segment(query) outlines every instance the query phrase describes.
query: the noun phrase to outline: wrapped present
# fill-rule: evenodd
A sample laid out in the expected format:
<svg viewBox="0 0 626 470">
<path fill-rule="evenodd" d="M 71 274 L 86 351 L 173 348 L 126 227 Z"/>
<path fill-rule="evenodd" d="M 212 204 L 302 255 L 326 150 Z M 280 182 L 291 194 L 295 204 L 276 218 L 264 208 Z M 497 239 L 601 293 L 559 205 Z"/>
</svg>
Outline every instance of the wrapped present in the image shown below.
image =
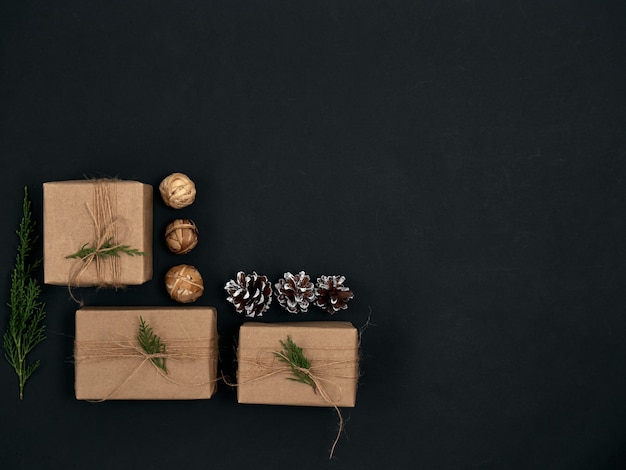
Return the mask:
<svg viewBox="0 0 626 470">
<path fill-rule="evenodd" d="M 356 393 L 359 370 L 358 365 L 359 334 L 356 328 L 349 322 L 320 322 L 264 323 L 249 322 L 243 324 L 240 329 L 237 356 L 238 365 L 237 376 L 237 394 L 239 403 L 273 404 L 311 406 L 354 407 L 356 402 Z M 296 352 L 305 362 L 292 363 L 290 359 Z"/>
<path fill-rule="evenodd" d="M 152 258 L 153 190 L 151 186 L 140 182 L 114 179 L 98 179 L 52 182 L 43 183 L 43 225 L 44 283 L 54 285 L 116 287 L 127 285 L 138 285 L 152 279 Z"/>
<path fill-rule="evenodd" d="M 210 307 L 191 306 L 187 307 L 88 307 L 79 309 L 76 313 L 75 352 L 75 397 L 80 400 L 102 401 L 116 399 L 208 399 L 216 392 L 217 372 L 217 345 L 216 310 Z"/>
</svg>

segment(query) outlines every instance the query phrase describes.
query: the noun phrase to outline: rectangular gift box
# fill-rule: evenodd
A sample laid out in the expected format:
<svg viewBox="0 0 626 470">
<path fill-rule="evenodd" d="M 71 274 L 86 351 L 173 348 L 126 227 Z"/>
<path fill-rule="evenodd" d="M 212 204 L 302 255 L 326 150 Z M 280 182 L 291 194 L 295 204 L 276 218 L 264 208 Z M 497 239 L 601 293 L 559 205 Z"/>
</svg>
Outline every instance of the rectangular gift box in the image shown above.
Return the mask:
<svg viewBox="0 0 626 470">
<path fill-rule="evenodd" d="M 295 405 L 304 406 L 327 406 L 354 407 L 356 402 L 356 393 L 359 370 L 358 365 L 359 334 L 356 328 L 350 322 L 324 322 L 264 323 L 249 322 L 242 325 L 240 329 L 237 356 L 238 363 L 237 380 L 238 403 Z M 300 348 L 310 363 L 310 374 L 322 390 L 315 391 L 310 385 L 292 380 L 295 376 L 288 365 L 281 361 L 274 353 L 282 350 L 281 340 L 286 343 L 288 337 Z"/>
<path fill-rule="evenodd" d="M 79 309 L 76 313 L 75 352 L 75 393 L 78 400 L 102 401 L 117 399 L 208 399 L 215 393 L 217 380 L 218 338 L 216 323 L 216 309 L 209 307 L 186 306 L 182 307 L 88 307 Z M 159 368 L 141 347 L 137 339 L 141 318 L 159 336 L 166 349 L 164 355 L 167 372 Z"/>
<path fill-rule="evenodd" d="M 109 179 L 51 182 L 43 183 L 43 228 L 44 280 L 45 284 L 80 286 L 111 286 L 138 285 L 152 279 L 152 256 L 153 194 L 152 186 L 136 181 Z M 131 256 L 124 253 L 114 256 L 90 259 L 66 258 L 84 247 L 102 246 L 107 242 L 111 245 L 124 245 L 146 254 Z"/>
</svg>

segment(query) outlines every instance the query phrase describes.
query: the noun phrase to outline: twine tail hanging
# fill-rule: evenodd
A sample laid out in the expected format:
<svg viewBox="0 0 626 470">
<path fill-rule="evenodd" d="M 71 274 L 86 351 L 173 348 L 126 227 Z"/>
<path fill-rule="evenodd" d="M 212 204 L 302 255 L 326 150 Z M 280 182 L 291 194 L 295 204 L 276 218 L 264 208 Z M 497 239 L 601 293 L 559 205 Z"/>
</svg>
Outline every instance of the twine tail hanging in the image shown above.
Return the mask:
<svg viewBox="0 0 626 470">
<path fill-rule="evenodd" d="M 278 393 L 277 398 L 289 398 L 288 403 L 298 403 L 319 406 L 320 402 L 333 408 L 338 418 L 338 429 L 329 452 L 329 460 L 332 459 L 345 425 L 345 421 L 339 407 L 345 402 L 348 407 L 352 401 L 343 399 L 343 385 L 348 385 L 351 392 L 358 378 L 358 347 L 338 348 L 329 347 L 317 348 L 312 350 L 331 351 L 339 350 L 347 352 L 340 354 L 330 353 L 311 358 L 306 356 L 305 351 L 300 347 L 287 334 L 287 341 L 278 340 L 283 348 L 278 351 L 263 347 L 255 354 L 247 356 L 239 351 L 237 358 L 238 363 L 237 384 L 233 384 L 222 375 L 222 379 L 228 386 L 246 387 L 246 394 L 250 394 L 251 390 L 246 385 L 280 375 L 288 380 L 301 383 L 310 386 L 317 398 L 313 399 L 310 395 L 300 401 L 290 401 L 298 391 L 290 386 L 288 395 Z M 244 401 L 250 403 L 283 403 L 283 401 L 254 401 Z M 262 392 L 264 387 L 259 387 Z"/>
<path fill-rule="evenodd" d="M 344 425 L 344 420 L 340 410 L 336 403 L 329 395 L 321 383 L 324 379 L 311 373 L 310 369 L 298 368 L 299 371 L 305 374 L 310 378 L 314 385 L 314 391 L 319 394 L 322 399 L 334 408 L 338 418 L 338 430 L 334 440 L 333 441 L 329 455 L 329 460 L 333 459 L 334 452 L 343 431 Z"/>
<path fill-rule="evenodd" d="M 279 358 L 288 365 L 276 368 L 261 376 L 263 378 L 282 373 L 288 372 L 296 375 L 301 374 L 300 377 L 304 376 L 310 380 L 305 380 L 295 379 L 312 387 L 315 393 L 319 395 L 321 399 L 335 410 L 338 418 L 338 431 L 333 441 L 329 455 L 329 460 L 333 458 L 334 453 L 344 428 L 344 420 L 338 405 L 323 386 L 322 382 L 327 382 L 333 385 L 333 381 L 329 378 L 325 378 L 312 372 L 312 367 L 303 367 L 294 365 L 290 357 L 282 352 L 274 352 L 274 355 Z M 326 368 L 339 363 L 333 363 L 326 364 Z"/>
<path fill-rule="evenodd" d="M 338 418 L 338 431 L 333 441 L 329 455 L 329 460 L 333 459 L 333 455 L 344 428 L 344 420 L 341 412 L 337 404 L 330 396 L 322 385 L 322 381 L 330 381 L 314 374 L 309 369 L 303 368 L 296 368 L 296 370 L 305 374 L 310 378 L 314 386 L 312 387 L 317 394 L 329 405 L 335 410 Z M 290 367 L 284 366 L 275 369 L 267 373 L 244 382 L 232 383 L 222 372 L 221 379 L 227 386 L 234 387 L 270 377 L 276 375 L 293 372 L 294 369 Z"/>
</svg>

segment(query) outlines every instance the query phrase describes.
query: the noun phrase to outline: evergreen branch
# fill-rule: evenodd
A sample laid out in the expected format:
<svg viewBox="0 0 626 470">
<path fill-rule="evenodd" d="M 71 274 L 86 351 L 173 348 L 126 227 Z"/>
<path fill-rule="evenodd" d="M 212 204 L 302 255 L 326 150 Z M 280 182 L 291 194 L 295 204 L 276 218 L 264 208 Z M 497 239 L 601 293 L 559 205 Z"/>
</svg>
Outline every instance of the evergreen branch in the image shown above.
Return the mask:
<svg viewBox="0 0 626 470">
<path fill-rule="evenodd" d="M 113 256 L 119 257 L 121 253 L 130 256 L 145 256 L 146 253 L 130 247 L 129 245 L 118 245 L 113 243 L 113 238 L 108 238 L 100 247 L 92 247 L 87 243 L 82 246 L 76 253 L 66 256 L 67 259 L 81 259 L 83 260 L 91 256 L 94 256 L 98 258 L 103 259 Z"/>
<path fill-rule="evenodd" d="M 287 379 L 309 385 L 317 392 L 317 387 L 313 379 L 310 374 L 309 370 L 311 366 L 309 361 L 304 354 L 302 349 L 295 344 L 289 336 L 287 336 L 287 342 L 280 340 L 283 350 L 278 352 L 274 350 L 274 354 L 280 361 L 289 365 L 294 376 Z"/>
<path fill-rule="evenodd" d="M 165 355 L 166 351 L 166 345 L 161 342 L 161 338 L 157 335 L 155 335 L 152 329 L 142 317 L 140 316 L 139 332 L 137 336 L 137 339 L 140 345 L 145 352 L 150 355 Z M 157 367 L 167 373 L 166 361 L 166 357 L 152 357 L 151 360 Z"/>
<path fill-rule="evenodd" d="M 29 262 L 29 257 L 34 245 L 38 238 L 35 234 L 35 222 L 32 218 L 31 205 L 28 195 L 28 188 L 24 187 L 23 215 L 16 233 L 19 240 L 14 268 L 11 276 L 10 299 L 8 306 L 11 310 L 7 329 L 3 336 L 4 355 L 8 363 L 15 369 L 19 383 L 19 398 L 23 399 L 25 382 L 40 365 L 39 360 L 27 365 L 26 359 L 28 354 L 41 342 L 45 339 L 45 326 L 43 322 L 46 316 L 44 303 L 40 301 L 41 287 L 38 281 L 32 277 L 36 269 L 42 263 L 40 258 Z"/>
</svg>

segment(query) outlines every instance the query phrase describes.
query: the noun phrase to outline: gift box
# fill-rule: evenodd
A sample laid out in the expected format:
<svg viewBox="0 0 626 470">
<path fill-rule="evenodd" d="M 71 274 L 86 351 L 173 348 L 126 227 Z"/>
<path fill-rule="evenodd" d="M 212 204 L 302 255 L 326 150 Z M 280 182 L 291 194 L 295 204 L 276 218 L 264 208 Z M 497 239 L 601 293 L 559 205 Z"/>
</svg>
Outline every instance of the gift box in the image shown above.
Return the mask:
<svg viewBox="0 0 626 470">
<path fill-rule="evenodd" d="M 51 182 L 43 183 L 43 228 L 44 280 L 45 284 L 79 286 L 111 286 L 138 285 L 152 279 L 152 248 L 153 190 L 150 185 L 135 181 L 107 179 Z"/>
<path fill-rule="evenodd" d="M 295 405 L 302 406 L 330 406 L 355 407 L 358 376 L 358 361 L 359 337 L 357 329 L 350 322 L 321 322 L 265 323 L 247 322 L 240 327 L 237 357 L 238 364 L 237 377 L 237 395 L 239 403 Z M 284 362 L 278 354 L 289 341 L 299 347 L 310 364 L 310 368 L 305 372 L 309 377 L 308 383 L 298 382 L 290 365 Z"/>
<path fill-rule="evenodd" d="M 215 393 L 217 380 L 218 338 L 216 323 L 216 309 L 209 307 L 194 306 L 190 307 L 88 307 L 79 309 L 76 313 L 75 349 L 74 353 L 75 369 L 75 397 L 80 400 L 102 401 L 116 399 L 208 399 Z M 143 323 L 143 333 L 149 332 L 155 349 L 145 350 L 139 337 Z"/>
</svg>

